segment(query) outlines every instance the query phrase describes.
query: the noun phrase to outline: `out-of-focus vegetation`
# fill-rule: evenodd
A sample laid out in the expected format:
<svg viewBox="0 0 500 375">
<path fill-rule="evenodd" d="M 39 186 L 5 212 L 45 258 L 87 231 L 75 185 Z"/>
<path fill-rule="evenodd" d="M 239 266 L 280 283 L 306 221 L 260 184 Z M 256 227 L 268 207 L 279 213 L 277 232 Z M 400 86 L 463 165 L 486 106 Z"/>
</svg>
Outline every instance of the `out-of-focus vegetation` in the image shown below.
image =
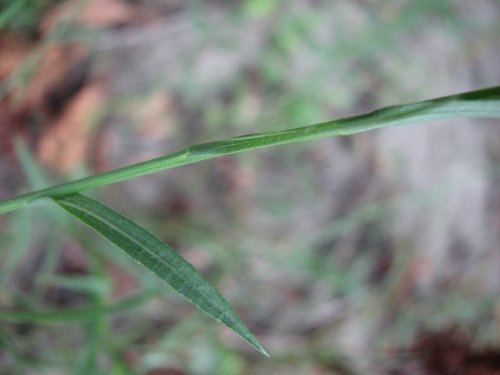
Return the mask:
<svg viewBox="0 0 500 375">
<path fill-rule="evenodd" d="M 31 34 L 36 33 L 39 26 L 40 19 L 45 11 L 59 2 L 61 0 L 42 0 L 38 1 L 22 0 L 16 1 L 2 0 L 0 3 L 1 14 L 0 15 L 0 30 L 7 30 Z"/>
<path fill-rule="evenodd" d="M 459 338 L 466 338 L 458 357 L 467 361 L 470 346 L 493 345 L 498 341 L 498 298 L 475 284 L 474 279 L 451 279 L 429 294 L 420 291 L 417 281 L 425 268 L 411 239 L 392 237 L 396 209 L 439 204 L 454 187 L 440 186 L 424 191 L 400 191 L 383 178 L 385 165 L 373 157 L 370 137 L 362 135 L 341 140 L 328 140 L 227 158 L 170 172 L 92 193 L 136 218 L 179 251 L 221 289 L 273 356 L 269 359 L 258 357 L 223 328 L 213 324 L 104 241 L 49 206 L 41 205 L 0 218 L 0 305 L 3 310 L 25 311 L 28 315 L 13 317 L 0 313 L 0 374 L 74 373 L 79 374 L 351 374 L 374 369 L 380 373 L 425 368 L 427 357 L 418 357 L 418 332 L 441 331 L 457 324 Z M 447 94 L 432 83 L 445 73 L 433 63 L 441 53 L 460 57 L 455 69 L 458 82 L 489 47 L 494 49 L 499 23 L 464 16 L 466 1 L 391 1 L 384 4 L 249 0 L 230 5 L 215 2 L 102 1 L 123 17 L 107 23 L 75 15 L 74 28 L 40 31 L 40 26 L 62 2 L 2 2 L 0 28 L 31 42 L 18 65 L 8 73 L 22 72 L 25 64 L 36 71 L 25 79 L 12 80 L 0 70 L 4 94 L 5 82 L 11 82 L 1 107 L 2 197 L 166 153 L 191 144 L 248 133 L 284 129 L 367 111 L 380 106 Z M 135 54 L 142 58 L 146 78 L 151 70 L 154 79 L 124 79 L 132 53 L 119 46 L 138 44 Z M 9 145 L 19 132 L 50 177 L 49 181 L 22 159 L 24 150 Z M 176 31 L 136 42 L 133 38 L 150 24 L 183 22 Z M 205 50 L 227 51 L 219 67 L 200 74 Z M 188 32 L 195 35 L 182 53 L 162 47 L 162 39 L 179 40 Z M 54 83 L 48 84 L 35 73 L 46 55 L 53 67 Z M 180 70 L 160 76 L 153 60 L 164 62 L 161 49 Z M 262 34 L 254 49 L 242 45 L 238 29 Z M 493 85 L 485 69 L 474 72 L 479 86 Z M 225 64 L 248 50 L 237 70 Z M 156 45 L 157 54 L 145 53 L 140 43 Z M 437 32 L 435 45 L 427 46 L 426 32 Z M 46 43 L 74 49 L 52 52 Z M 457 83 L 452 92 L 470 88 Z M 76 77 L 69 88 L 63 84 L 70 77 Z M 106 74 L 118 76 L 103 84 Z M 138 7 L 128 14 L 125 5 Z M 500 156 L 490 156 L 499 166 Z"/>
</svg>

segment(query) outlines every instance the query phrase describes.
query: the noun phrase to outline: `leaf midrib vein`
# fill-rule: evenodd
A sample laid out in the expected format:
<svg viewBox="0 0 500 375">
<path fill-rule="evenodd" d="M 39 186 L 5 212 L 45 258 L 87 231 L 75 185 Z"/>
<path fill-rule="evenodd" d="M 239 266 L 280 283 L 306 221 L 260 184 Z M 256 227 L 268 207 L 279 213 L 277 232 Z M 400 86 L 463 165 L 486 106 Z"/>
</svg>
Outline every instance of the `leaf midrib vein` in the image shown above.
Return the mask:
<svg viewBox="0 0 500 375">
<path fill-rule="evenodd" d="M 209 304 L 211 306 L 217 309 L 217 304 L 213 303 L 209 297 L 204 293 L 202 288 L 198 288 L 187 278 L 181 273 L 180 273 L 165 260 L 142 244 L 141 244 L 140 240 L 137 239 L 125 232 L 115 225 L 104 220 L 99 216 L 85 208 L 73 203 L 69 202 L 65 200 L 63 204 L 70 206 L 87 214 L 88 215 L 109 226 L 130 240 L 143 250 L 147 252 L 148 254 L 152 254 L 154 258 L 159 260 L 159 262 L 167 266 L 175 274 L 180 276 L 184 283 L 188 285 L 193 289 L 198 291 Z M 222 322 L 222 317 L 227 316 L 227 311 L 222 311 L 222 315 L 221 315 L 215 319 Z M 148 233 L 151 238 L 165 246 L 162 242 L 151 234 Z M 197 306 L 202 307 L 190 298 L 188 296 L 184 295 L 187 298 Z M 232 319 L 234 323 L 239 324 Z M 215 315 L 209 314 L 213 316 Z"/>
</svg>

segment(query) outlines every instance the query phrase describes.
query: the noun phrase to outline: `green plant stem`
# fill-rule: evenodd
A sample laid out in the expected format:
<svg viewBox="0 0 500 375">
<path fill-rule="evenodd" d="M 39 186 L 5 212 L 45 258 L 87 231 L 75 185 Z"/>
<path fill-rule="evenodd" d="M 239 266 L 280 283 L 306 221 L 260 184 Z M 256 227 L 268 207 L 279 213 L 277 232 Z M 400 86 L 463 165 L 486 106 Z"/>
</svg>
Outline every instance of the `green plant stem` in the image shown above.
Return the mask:
<svg viewBox="0 0 500 375">
<path fill-rule="evenodd" d="M 252 134 L 193 146 L 178 152 L 151 160 L 54 186 L 22 195 L 0 202 L 0 213 L 8 212 L 22 207 L 36 200 L 46 198 L 53 198 L 113 183 L 159 171 L 245 151 L 291 143 L 333 136 L 346 136 L 383 127 L 409 124 L 454 118 L 460 118 L 469 117 L 500 118 L 500 86 L 409 104 L 389 107 L 366 114 L 293 129 L 275 132 Z"/>
</svg>

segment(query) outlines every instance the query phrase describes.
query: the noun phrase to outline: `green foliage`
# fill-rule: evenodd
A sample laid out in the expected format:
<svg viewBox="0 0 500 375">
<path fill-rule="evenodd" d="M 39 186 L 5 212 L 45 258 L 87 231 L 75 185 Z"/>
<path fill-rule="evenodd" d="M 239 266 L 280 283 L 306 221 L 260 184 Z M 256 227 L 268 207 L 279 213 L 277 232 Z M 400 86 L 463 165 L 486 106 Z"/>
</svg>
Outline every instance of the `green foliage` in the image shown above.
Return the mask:
<svg viewBox="0 0 500 375">
<path fill-rule="evenodd" d="M 0 310 L 0 321 L 9 321 L 22 323 L 25 322 L 50 323 L 61 323 L 69 321 L 89 321 L 107 315 L 129 310 L 142 304 L 156 294 L 150 291 L 146 291 L 136 296 L 128 298 L 114 304 L 102 306 L 93 306 L 85 308 L 80 308 L 50 311 L 48 310 L 24 311 L 18 311 Z"/>
<path fill-rule="evenodd" d="M 44 11 L 45 11 L 61 0 L 39 0 L 35 1 L 31 0 L 17 0 L 13 1 L 7 0 L 0 0 L 0 31 L 4 29 L 9 29 L 17 31 L 21 31 L 27 33 L 34 33 L 41 17 Z"/>
<path fill-rule="evenodd" d="M 393 106 L 377 110 L 371 113 L 283 131 L 253 134 L 192 146 L 184 150 L 155 159 L 48 188 L 19 196 L 0 202 L 0 213 L 12 211 L 36 200 L 57 197 L 129 179 L 143 175 L 228 155 L 262 148 L 334 136 L 345 136 L 379 128 L 452 118 L 500 118 L 500 86 L 410 104 Z"/>
<path fill-rule="evenodd" d="M 131 257 L 151 271 L 199 308 L 210 316 L 226 325 L 242 337 L 263 354 L 267 354 L 262 347 L 230 306 L 212 285 L 193 267 L 180 256 L 175 251 L 148 232 L 123 216 L 92 199 L 77 193 L 55 198 L 55 201 L 68 212 L 88 225 L 124 251 Z"/>
<path fill-rule="evenodd" d="M 439 98 L 411 104 L 389 107 L 359 116 L 298 128 L 277 132 L 254 134 L 192 146 L 182 151 L 152 160 L 70 182 L 39 190 L 0 202 L 0 212 L 8 212 L 42 199 L 53 200 L 71 214 L 94 229 L 164 281 L 210 316 L 224 323 L 261 352 L 267 354 L 262 347 L 229 305 L 213 286 L 209 284 L 201 274 L 173 250 L 144 229 L 100 203 L 77 193 L 80 191 L 179 166 L 250 150 L 296 142 L 333 136 L 348 135 L 378 128 L 451 118 L 468 117 L 483 117 L 500 118 L 500 86 L 487 89 Z M 63 313 L 41 312 L 34 313 L 0 312 L 0 319 L 11 320 L 41 320 L 78 319 L 85 317 L 99 316 L 135 306 L 135 300 L 122 302 L 114 306 L 92 308 L 88 311 L 67 311 Z M 43 177 L 32 167 L 25 151 L 18 147 L 34 185 L 39 186 L 44 183 Z"/>
</svg>

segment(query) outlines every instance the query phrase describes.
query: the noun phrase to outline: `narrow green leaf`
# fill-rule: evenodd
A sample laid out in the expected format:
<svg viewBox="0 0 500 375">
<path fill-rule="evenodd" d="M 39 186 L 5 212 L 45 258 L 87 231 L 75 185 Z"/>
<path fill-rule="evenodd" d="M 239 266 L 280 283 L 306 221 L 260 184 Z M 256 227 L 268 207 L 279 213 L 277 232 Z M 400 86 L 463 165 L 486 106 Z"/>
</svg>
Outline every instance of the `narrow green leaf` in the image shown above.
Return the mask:
<svg viewBox="0 0 500 375">
<path fill-rule="evenodd" d="M 184 150 L 147 161 L 36 191 L 22 195 L 0 202 L 0 213 L 11 211 L 22 207 L 37 199 L 50 198 L 69 194 L 125 180 L 147 174 L 176 167 L 245 151 L 315 139 L 334 136 L 344 136 L 384 127 L 403 125 L 454 118 L 500 118 L 500 86 L 428 100 L 420 102 L 383 108 L 370 113 L 308 126 L 275 132 L 253 134 L 192 146 Z"/>
<path fill-rule="evenodd" d="M 179 293 L 185 297 L 200 309 L 216 320 L 221 322 L 230 328 L 263 354 L 268 355 L 236 313 L 220 294 L 199 272 L 172 249 L 147 231 L 115 211 L 94 200 L 79 194 L 72 194 L 54 199 L 60 206 L 98 232 L 121 249 L 138 262 L 154 273 Z"/>
</svg>

